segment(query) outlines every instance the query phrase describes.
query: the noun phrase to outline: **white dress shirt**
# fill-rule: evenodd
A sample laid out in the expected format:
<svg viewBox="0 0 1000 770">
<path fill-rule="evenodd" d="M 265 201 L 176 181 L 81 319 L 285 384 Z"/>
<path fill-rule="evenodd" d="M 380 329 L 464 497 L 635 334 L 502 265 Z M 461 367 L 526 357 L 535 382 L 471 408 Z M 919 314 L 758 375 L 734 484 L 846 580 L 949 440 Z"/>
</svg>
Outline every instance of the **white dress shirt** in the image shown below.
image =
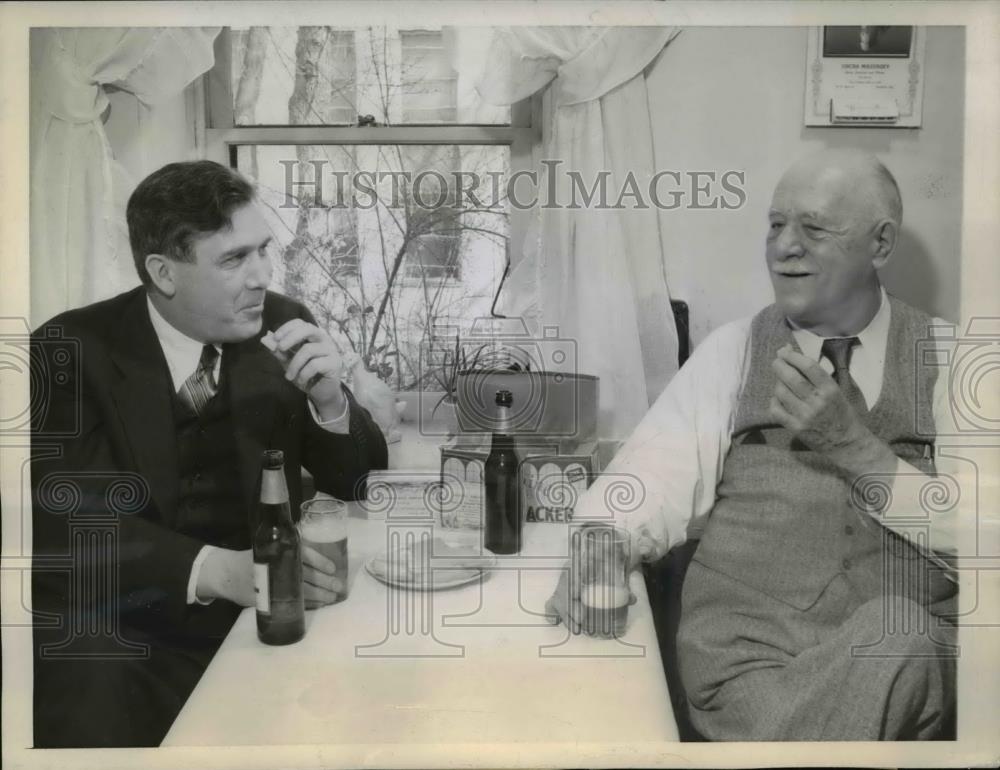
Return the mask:
<svg viewBox="0 0 1000 770">
<path fill-rule="evenodd" d="M 716 489 L 730 445 L 739 398 L 749 367 L 751 317 L 721 326 L 703 341 L 651 408 L 613 460 L 577 504 L 574 520 L 603 519 L 611 509 L 619 523 L 632 532 L 635 555 L 653 561 L 690 536 L 698 537 L 716 501 Z M 881 306 L 867 327 L 857 335 L 860 343 L 854 347 L 849 369 L 870 408 L 881 392 L 891 309 L 883 290 Z M 892 483 L 892 499 L 889 507 L 868 512 L 884 525 L 893 528 L 893 513 L 912 522 L 914 511 L 921 512 L 920 493 L 929 476 L 900 459 Z M 954 424 L 948 402 L 948 373 L 942 370 L 935 383 L 932 411 L 938 435 L 954 434 Z M 951 555 L 956 551 L 955 514 L 945 513 L 931 517 L 930 545 L 937 553 Z M 793 329 L 793 335 L 804 355 L 818 360 L 826 372 L 833 372 L 833 364 L 821 356 L 822 338 L 804 329 Z M 958 475 L 955 459 L 940 454 L 935 460 L 938 473 Z"/>
<path fill-rule="evenodd" d="M 158 311 L 147 295 L 147 305 L 151 322 L 167 362 L 175 393 L 179 391 L 188 377 L 195 372 L 199 363 L 204 344 L 187 336 L 169 323 Z M 210 545 L 204 545 L 199 551 L 192 565 L 187 590 L 187 603 L 209 604 L 211 602 L 198 599 L 196 592 L 197 581 L 202 564 L 215 547 Z M 315 422 L 329 432 L 341 434 L 349 434 L 349 405 L 346 401 L 343 412 L 336 418 L 325 421 L 321 421 L 314 405 L 308 400 L 309 407 Z M 223 350 L 221 345 L 213 345 L 220 354 L 216 360 L 213 373 L 215 381 L 219 382 Z"/>
</svg>

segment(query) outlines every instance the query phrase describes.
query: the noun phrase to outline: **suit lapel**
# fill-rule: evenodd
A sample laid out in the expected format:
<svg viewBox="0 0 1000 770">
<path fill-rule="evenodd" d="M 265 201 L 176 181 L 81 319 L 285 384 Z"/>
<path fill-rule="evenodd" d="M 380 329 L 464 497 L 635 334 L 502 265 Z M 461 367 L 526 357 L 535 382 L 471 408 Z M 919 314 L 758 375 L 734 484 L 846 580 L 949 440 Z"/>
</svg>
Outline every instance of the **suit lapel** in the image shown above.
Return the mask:
<svg viewBox="0 0 1000 770">
<path fill-rule="evenodd" d="M 144 289 L 139 288 L 123 312 L 118 334 L 112 345 L 111 356 L 121 376 L 112 386 L 112 395 L 138 471 L 149 482 L 151 495 L 166 522 L 172 520 L 178 493 L 178 466 L 176 430 L 171 399 L 172 384 L 165 358 L 149 317 Z M 293 416 L 294 404 L 282 395 L 296 393 L 285 380 L 282 368 L 261 343 L 259 334 L 253 339 L 223 346 L 223 377 L 229 394 L 234 433 L 242 478 L 242 487 L 247 503 L 251 502 L 260 469 L 261 453 L 268 448 L 277 448 L 279 417 L 287 422 Z"/>
<path fill-rule="evenodd" d="M 241 343 L 225 345 L 223 356 L 224 376 L 227 380 L 236 445 L 242 474 L 242 486 L 247 503 L 251 504 L 259 474 L 262 451 L 275 447 L 280 407 L 285 405 L 279 395 L 289 387 L 279 364 L 261 343 L 259 336 Z"/>
<path fill-rule="evenodd" d="M 171 519 L 176 505 L 178 476 L 176 434 L 170 395 L 172 386 L 166 362 L 148 314 L 145 291 L 140 288 L 125 308 L 116 338 L 112 344 L 111 356 L 121 376 L 112 386 L 112 395 L 138 471 L 150 486 L 150 493 L 165 521 Z"/>
</svg>

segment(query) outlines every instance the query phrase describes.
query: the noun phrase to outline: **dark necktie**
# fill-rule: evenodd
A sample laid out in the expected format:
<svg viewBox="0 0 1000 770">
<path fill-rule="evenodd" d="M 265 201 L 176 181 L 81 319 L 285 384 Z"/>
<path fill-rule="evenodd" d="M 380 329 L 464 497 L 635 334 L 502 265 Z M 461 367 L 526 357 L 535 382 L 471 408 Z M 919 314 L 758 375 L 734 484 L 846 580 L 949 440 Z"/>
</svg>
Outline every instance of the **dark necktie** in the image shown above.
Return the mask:
<svg viewBox="0 0 1000 770">
<path fill-rule="evenodd" d="M 821 354 L 831 362 L 834 368 L 833 377 L 850 405 L 854 408 L 857 413 L 862 415 L 867 412 L 867 405 L 863 394 L 850 373 L 849 368 L 852 350 L 854 345 L 859 344 L 859 339 L 856 337 L 826 338 L 822 345 Z"/>
<path fill-rule="evenodd" d="M 182 402 L 196 414 L 200 415 L 205 406 L 218 390 L 218 386 L 214 374 L 214 369 L 219 353 L 213 345 L 205 344 L 198 365 L 194 373 L 189 376 L 183 384 L 178 394 Z"/>
</svg>

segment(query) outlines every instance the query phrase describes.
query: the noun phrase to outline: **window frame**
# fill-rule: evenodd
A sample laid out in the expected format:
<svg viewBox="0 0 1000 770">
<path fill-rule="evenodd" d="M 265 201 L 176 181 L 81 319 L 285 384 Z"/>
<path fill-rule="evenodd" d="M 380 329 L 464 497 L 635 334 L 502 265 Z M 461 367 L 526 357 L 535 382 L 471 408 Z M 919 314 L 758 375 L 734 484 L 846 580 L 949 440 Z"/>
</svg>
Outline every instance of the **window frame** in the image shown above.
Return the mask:
<svg viewBox="0 0 1000 770">
<path fill-rule="evenodd" d="M 232 74 L 230 28 L 224 27 L 214 42 L 215 64 L 200 80 L 200 95 L 194 96 L 203 106 L 202 117 L 195 120 L 196 142 L 204 148 L 205 157 L 236 169 L 236 146 L 247 144 L 280 145 L 310 144 L 319 145 L 435 144 L 440 145 L 505 145 L 510 147 L 510 174 L 538 169 L 542 137 L 538 117 L 541 110 L 541 97 L 531 97 L 511 105 L 511 125 L 456 125 L 452 124 L 377 126 L 236 126 L 233 113 Z M 510 231 L 510 259 L 512 265 L 520 260 L 519 250 L 530 225 L 532 211 L 510 207 L 508 211 Z"/>
</svg>

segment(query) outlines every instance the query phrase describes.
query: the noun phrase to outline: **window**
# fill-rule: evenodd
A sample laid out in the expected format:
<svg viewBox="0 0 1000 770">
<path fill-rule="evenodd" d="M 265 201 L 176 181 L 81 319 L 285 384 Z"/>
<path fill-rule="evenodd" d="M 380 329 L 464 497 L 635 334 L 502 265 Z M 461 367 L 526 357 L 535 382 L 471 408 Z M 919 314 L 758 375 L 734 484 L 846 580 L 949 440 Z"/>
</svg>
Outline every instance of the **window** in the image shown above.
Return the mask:
<svg viewBox="0 0 1000 770">
<path fill-rule="evenodd" d="M 409 172 L 413 180 L 420 180 L 419 186 L 414 186 L 406 199 L 406 215 L 415 237 L 408 246 L 405 261 L 405 268 L 407 277 L 461 280 L 460 237 L 463 227 L 462 210 L 457 200 L 456 172 L 466 171 L 479 173 L 507 167 L 508 158 L 500 156 L 474 170 L 463 165 L 459 145 L 410 145 L 398 148 L 401 167 Z M 493 223 L 500 229 L 504 229 L 504 222 Z"/>
<path fill-rule="evenodd" d="M 402 123 L 453 123 L 457 121 L 457 76 L 448 62 L 440 31 L 401 31 L 401 35 Z"/>
<path fill-rule="evenodd" d="M 335 30 L 328 27 L 253 27 L 242 29 L 234 28 L 228 32 L 232 63 L 231 78 L 234 124 L 238 126 L 266 125 L 355 125 L 357 120 L 357 92 L 355 34 L 353 30 Z"/>
<path fill-rule="evenodd" d="M 228 73 L 215 81 L 226 88 L 235 126 L 356 125 L 359 117 L 371 117 L 377 125 L 511 125 L 511 110 L 483 104 L 473 88 L 460 89 L 458 75 L 452 67 L 441 29 L 401 30 L 388 27 L 369 27 L 353 29 L 302 26 L 229 28 L 220 37 Z"/>
<path fill-rule="evenodd" d="M 277 246 L 272 287 L 305 303 L 345 350 L 355 352 L 394 389 L 435 389 L 440 378 L 425 369 L 439 329 L 466 331 L 476 319 L 489 314 L 506 268 L 511 238 L 517 238 L 523 212 L 509 211 L 503 193 L 512 170 L 529 166 L 535 137 L 522 107 L 515 111 L 479 104 L 474 89 L 464 88 L 450 63 L 441 29 L 402 30 L 390 28 L 254 27 L 224 30 L 217 44 L 217 65 L 207 77 L 208 106 L 206 135 L 210 157 L 230 164 L 255 181 Z"/>
</svg>

